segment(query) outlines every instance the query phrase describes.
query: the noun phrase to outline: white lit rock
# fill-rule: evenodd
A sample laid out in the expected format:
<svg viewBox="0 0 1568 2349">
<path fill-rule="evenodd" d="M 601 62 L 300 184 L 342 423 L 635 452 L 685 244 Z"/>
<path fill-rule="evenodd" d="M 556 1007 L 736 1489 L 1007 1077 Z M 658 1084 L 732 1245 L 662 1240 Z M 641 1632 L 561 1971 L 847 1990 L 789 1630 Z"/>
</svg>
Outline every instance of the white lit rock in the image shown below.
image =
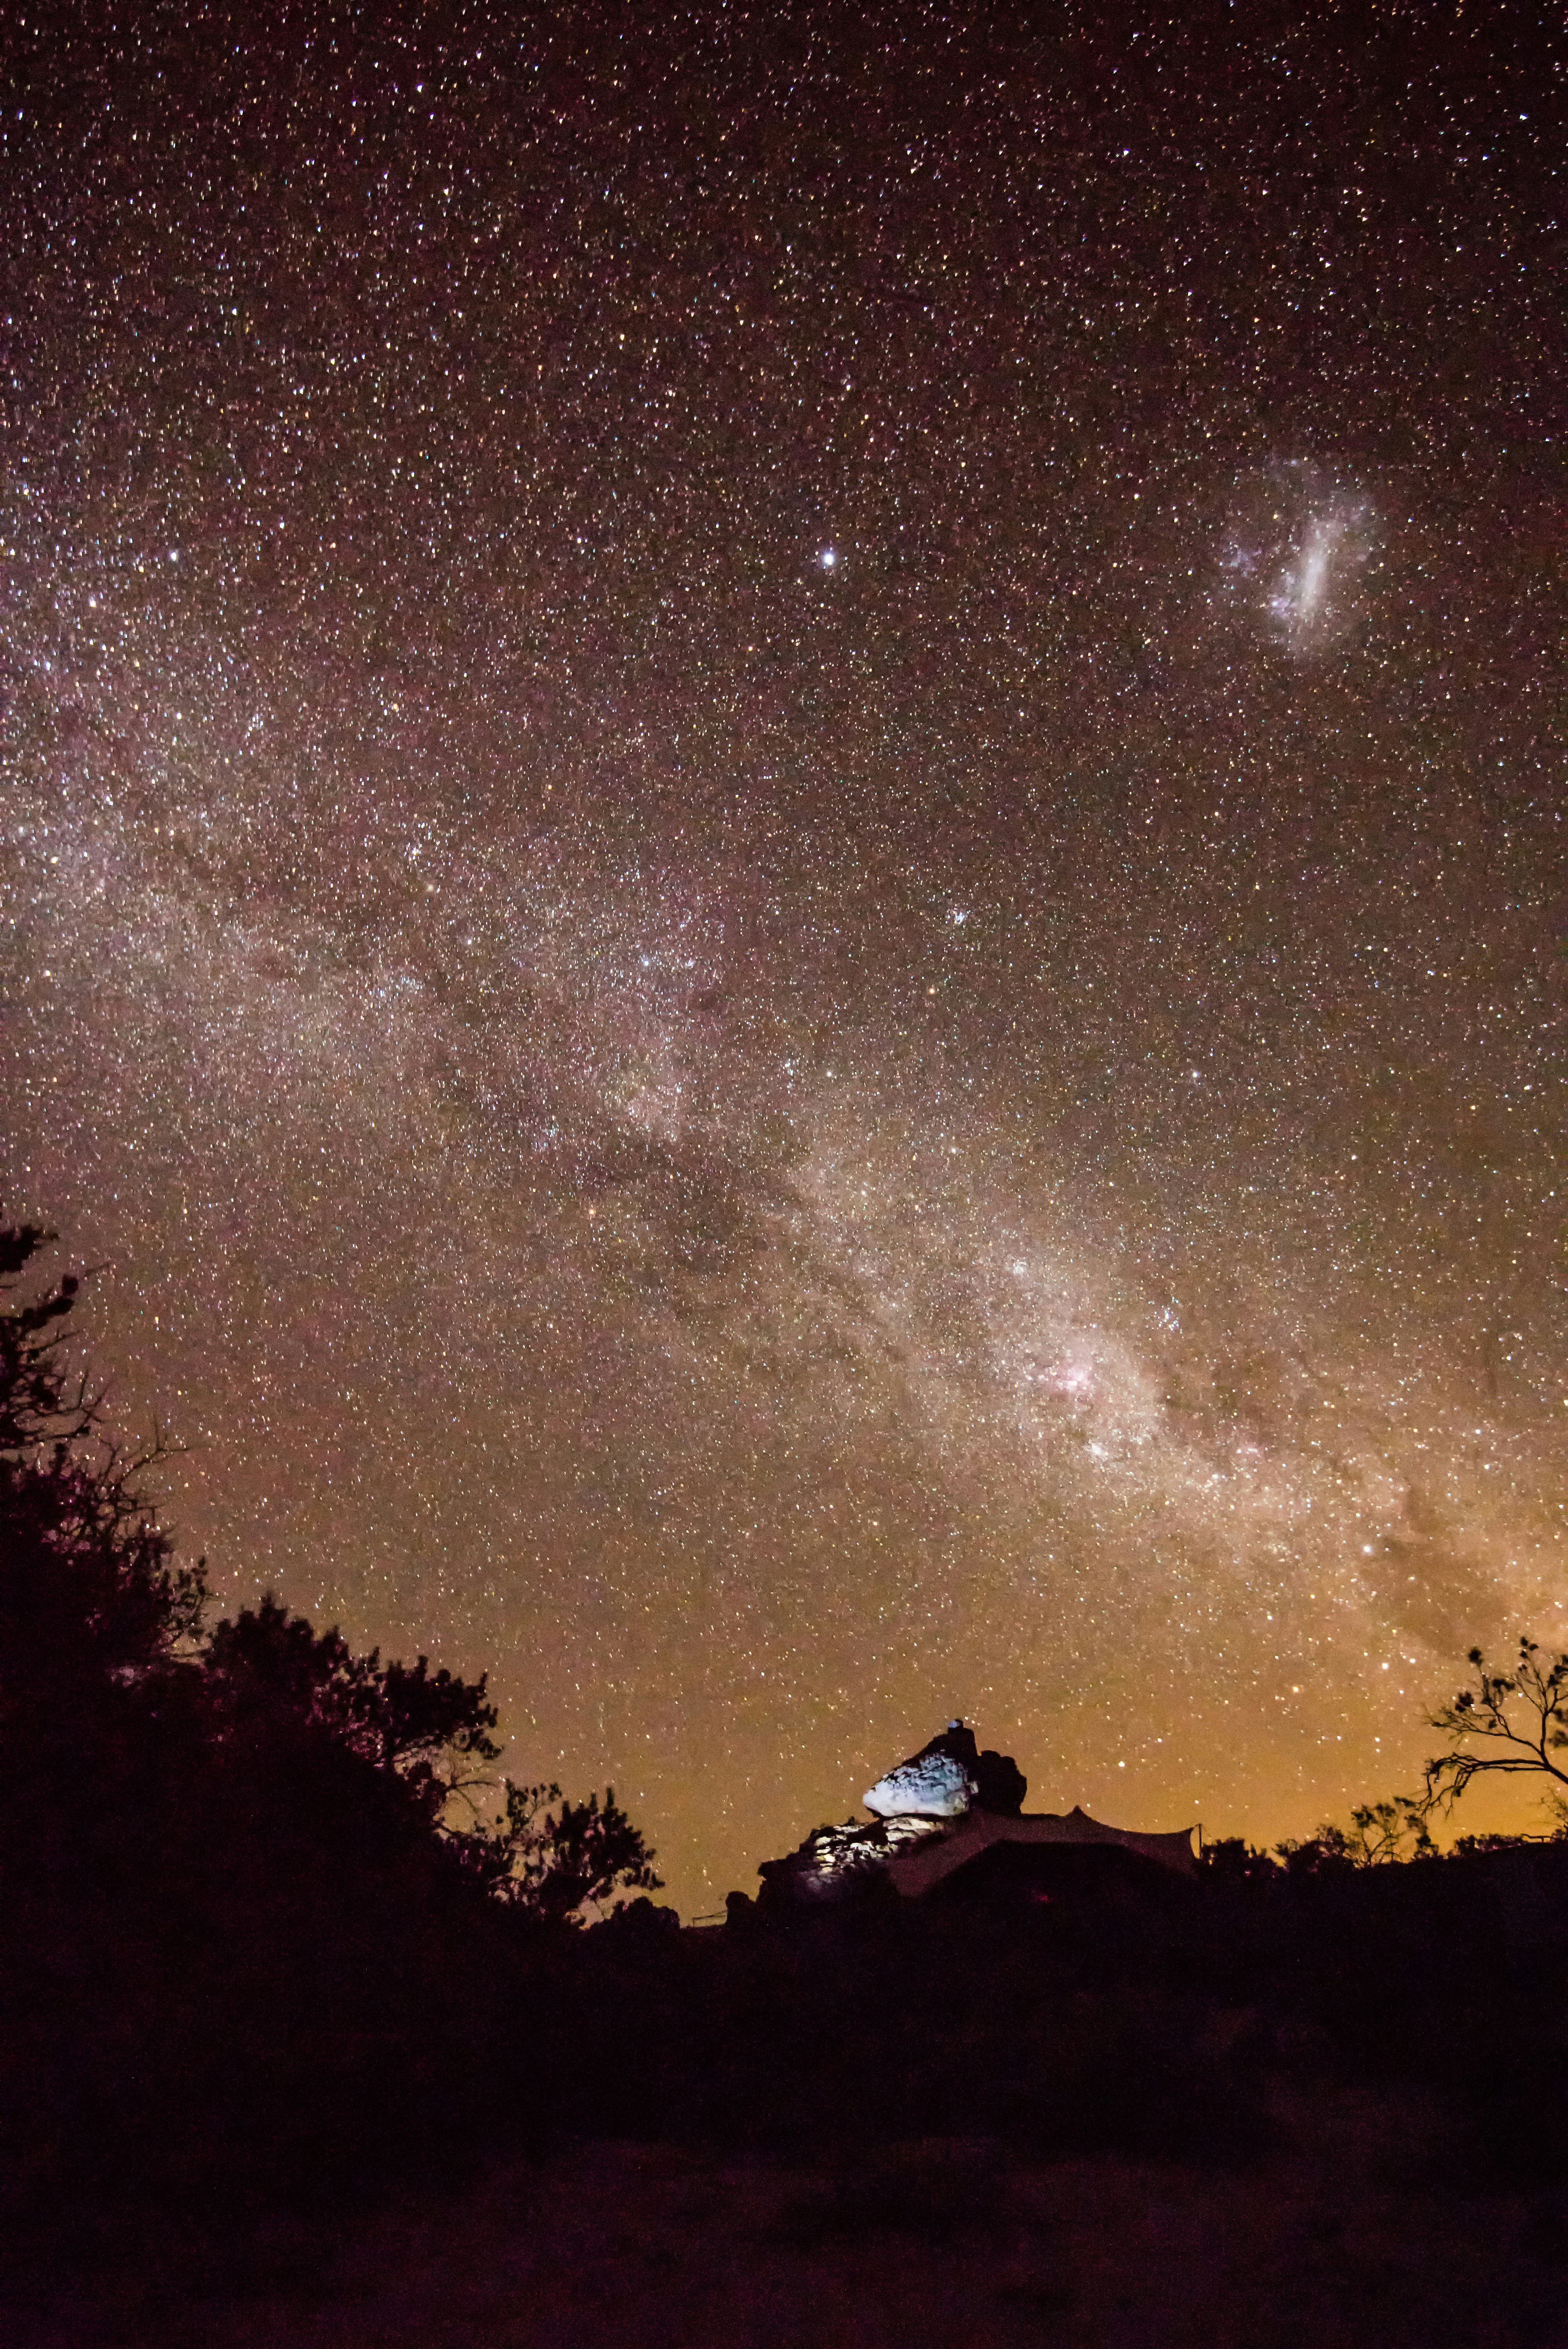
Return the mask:
<svg viewBox="0 0 1568 2349">
<path fill-rule="evenodd" d="M 1028 1782 L 1012 1757 L 978 1745 L 972 1728 L 956 1719 L 918 1754 L 889 1771 L 863 1797 L 872 1820 L 818 1827 L 792 1854 L 759 1864 L 758 1909 L 772 1916 L 799 1907 L 892 1897 L 920 1899 L 945 1878 L 979 1859 L 995 1845 L 1116 1847 L 1155 1869 L 1191 1876 L 1195 1868 L 1191 1828 L 1160 1833 L 1123 1830 L 1092 1819 L 1078 1807 L 1066 1814 L 1022 1812 Z M 742 1913 L 751 1905 L 737 1895 Z"/>
<path fill-rule="evenodd" d="M 946 1753 L 928 1751 L 895 1767 L 863 1795 L 864 1806 L 880 1818 L 918 1817 L 942 1819 L 958 1818 L 969 1811 L 975 1796 L 975 1782 L 963 1763 Z"/>
</svg>

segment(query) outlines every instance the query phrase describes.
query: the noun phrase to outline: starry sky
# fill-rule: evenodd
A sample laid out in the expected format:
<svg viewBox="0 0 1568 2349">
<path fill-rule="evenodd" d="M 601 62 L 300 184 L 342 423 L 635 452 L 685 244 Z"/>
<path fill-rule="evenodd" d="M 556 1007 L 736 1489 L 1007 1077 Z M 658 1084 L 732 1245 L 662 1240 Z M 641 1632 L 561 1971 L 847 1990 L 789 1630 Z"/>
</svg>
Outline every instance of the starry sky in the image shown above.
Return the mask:
<svg viewBox="0 0 1568 2349">
<path fill-rule="evenodd" d="M 1563 54 L 1530 8 L 1284 5 L 304 7 L 266 13 L 139 5 L 7 11 L 0 143 L 0 1195 L 97 1268 L 83 1319 L 121 1426 L 187 1447 L 157 1475 L 163 1511 L 230 1600 L 268 1588 L 358 1641 L 492 1673 L 516 1775 L 617 1787 L 697 1914 L 960 1713 L 1027 1770 L 1031 1806 L 1272 1837 L 1409 1783 L 1469 1645 L 1566 1630 L 1562 1158 Z"/>
</svg>

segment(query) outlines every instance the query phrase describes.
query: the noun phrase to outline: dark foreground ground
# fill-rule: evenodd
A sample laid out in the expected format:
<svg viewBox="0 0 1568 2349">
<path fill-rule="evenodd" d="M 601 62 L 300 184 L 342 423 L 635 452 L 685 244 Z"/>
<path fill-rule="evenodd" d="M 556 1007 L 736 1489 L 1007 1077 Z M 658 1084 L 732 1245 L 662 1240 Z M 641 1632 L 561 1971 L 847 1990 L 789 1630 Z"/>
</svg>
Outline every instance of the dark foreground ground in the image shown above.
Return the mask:
<svg viewBox="0 0 1568 2349">
<path fill-rule="evenodd" d="M 918 2140 L 830 2160 L 739 2159 L 678 2147 L 596 2143 L 494 2165 L 459 2188 L 400 2199 L 331 2233 L 294 2220 L 248 2250 L 244 2276 L 215 2276 L 174 2249 L 150 2245 L 138 2273 L 64 2294 L 47 2315 L 12 2305 L 5 2333 L 20 2349 L 108 2349 L 144 2343 L 232 2349 L 999 2349 L 1049 2341 L 1074 2349 L 1557 2349 L 1568 2341 L 1568 2197 L 1453 2192 L 1399 2182 L 1403 2170 L 1425 2167 L 1424 2116 L 1414 2106 L 1349 2095 L 1305 2126 L 1282 2118 L 1280 2150 L 1242 2173 L 1110 2158 L 1031 2163 L 986 2140 Z"/>
<path fill-rule="evenodd" d="M 738 1908 L 725 1929 L 686 1933 L 649 1906 L 587 1934 L 526 1929 L 490 1903 L 397 1873 L 353 1895 L 320 1871 L 282 1900 L 190 1914 L 173 1897 L 97 1904 L 88 1936 L 39 1909 L 2 2005 L 0 2349 L 983 2349 L 1031 2342 L 1136 2349 L 1568 2349 L 1568 1842 L 1381 1868 L 1289 1874 L 1238 1855 L 1190 1882 L 1117 1856 L 1057 1855 L 1047 1880 L 1002 1867 L 916 1905 L 887 1896 L 822 1914 Z"/>
</svg>

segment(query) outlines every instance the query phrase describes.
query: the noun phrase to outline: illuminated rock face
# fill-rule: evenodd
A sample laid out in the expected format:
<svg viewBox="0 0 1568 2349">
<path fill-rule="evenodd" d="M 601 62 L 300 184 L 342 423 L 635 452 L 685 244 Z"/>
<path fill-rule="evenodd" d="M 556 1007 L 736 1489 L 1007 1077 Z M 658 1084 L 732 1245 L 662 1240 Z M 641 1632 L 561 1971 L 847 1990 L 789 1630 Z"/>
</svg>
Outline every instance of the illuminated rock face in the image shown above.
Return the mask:
<svg viewBox="0 0 1568 2349">
<path fill-rule="evenodd" d="M 989 1749 L 979 1751 L 973 1731 L 961 1720 L 953 1722 L 915 1755 L 882 1777 L 863 1797 L 866 1807 L 881 1817 L 914 1816 L 951 1820 L 965 1816 L 973 1806 L 1010 1816 L 1019 1813 L 1028 1784 L 1012 1758 Z"/>
<path fill-rule="evenodd" d="M 874 1878 L 886 1878 L 890 1862 L 929 1839 L 942 1839 L 945 1823 L 934 1818 L 903 1816 L 869 1824 L 850 1821 L 841 1826 L 826 1826 L 814 1830 L 795 1852 L 781 1859 L 760 1864 L 765 1896 L 812 1902 L 835 1901 Z"/>
<path fill-rule="evenodd" d="M 975 1780 L 962 1762 L 943 1752 L 927 1752 L 897 1766 L 864 1793 L 864 1807 L 884 1820 L 906 1817 L 948 1819 L 965 1816 L 973 1805 L 976 1790 Z"/>
<path fill-rule="evenodd" d="M 892 1884 L 891 1866 L 933 1840 L 940 1842 L 975 1810 L 1017 1813 L 1027 1784 L 1010 1758 L 978 1750 L 973 1732 L 959 1720 L 868 1789 L 863 1800 L 872 1820 L 817 1828 L 793 1854 L 761 1865 L 765 1898 L 820 1902 L 836 1900 L 880 1876 Z"/>
<path fill-rule="evenodd" d="M 973 1732 L 959 1720 L 876 1783 L 863 1797 L 873 1820 L 818 1827 L 791 1855 L 761 1864 L 762 1906 L 834 1902 L 853 1895 L 883 1893 L 916 1899 L 998 1842 L 1037 1845 L 1111 1845 L 1165 1868 L 1190 1875 L 1194 1867 L 1190 1829 L 1158 1835 L 1123 1830 L 1095 1821 L 1083 1813 L 1022 1815 L 1026 1781 L 1012 1758 L 977 1746 Z"/>
</svg>

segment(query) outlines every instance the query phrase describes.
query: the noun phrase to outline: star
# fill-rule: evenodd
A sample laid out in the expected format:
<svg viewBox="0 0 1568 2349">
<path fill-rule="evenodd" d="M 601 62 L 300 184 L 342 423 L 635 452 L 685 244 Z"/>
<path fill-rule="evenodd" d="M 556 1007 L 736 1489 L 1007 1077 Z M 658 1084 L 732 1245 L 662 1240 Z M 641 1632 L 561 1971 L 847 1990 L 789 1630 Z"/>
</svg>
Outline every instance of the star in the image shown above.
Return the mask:
<svg viewBox="0 0 1568 2349">
<path fill-rule="evenodd" d="M 1398 1783 L 1470 1645 L 1567 1632 L 1552 1003 L 1563 725 L 1553 708 L 1557 357 L 1549 140 L 1517 106 L 1528 67 L 1493 45 L 1444 50 L 1390 98 L 1351 33 L 1304 26 L 1286 86 L 1244 36 L 1165 75 L 1118 33 L 1088 84 L 1068 31 L 877 50 L 738 19 L 723 45 L 634 10 L 657 68 L 639 82 L 592 15 L 510 49 L 476 29 L 459 73 L 435 21 L 312 59 L 277 105 L 273 56 L 242 27 L 132 40 L 108 78 L 85 70 L 67 11 L 34 11 L 15 53 L 4 150 L 16 201 L 0 481 L 0 1154 L 6 1212 L 51 1226 L 88 1283 L 91 1349 L 127 1442 L 168 1430 L 160 1500 L 227 1601 L 269 1588 L 361 1645 L 490 1673 L 515 1777 L 614 1787 L 647 1830 L 678 1903 L 702 1912 L 985 1690 L 989 1736 L 1069 1800 L 1277 1837 Z M 1453 123 L 1485 120 L 1487 154 L 1459 167 Z M 1314 123 L 1337 141 L 1310 205 Z M 1375 138 L 1344 93 L 1379 90 Z"/>
</svg>

